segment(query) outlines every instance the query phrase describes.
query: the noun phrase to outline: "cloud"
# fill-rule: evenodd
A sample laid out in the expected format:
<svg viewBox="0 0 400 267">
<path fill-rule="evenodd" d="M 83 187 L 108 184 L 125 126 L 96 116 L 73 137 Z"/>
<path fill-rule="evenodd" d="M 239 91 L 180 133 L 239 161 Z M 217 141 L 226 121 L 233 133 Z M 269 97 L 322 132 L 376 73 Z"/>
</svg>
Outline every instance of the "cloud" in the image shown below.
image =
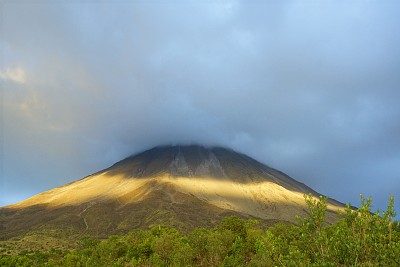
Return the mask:
<svg viewBox="0 0 400 267">
<path fill-rule="evenodd" d="M 7 68 L 3 71 L 0 71 L 0 80 L 7 81 L 11 81 L 16 83 L 23 84 L 26 82 L 26 76 L 25 72 L 22 68 L 18 67 L 19 68 Z"/>
<path fill-rule="evenodd" d="M 400 19 L 395 3 L 360 2 L 340 3 L 336 1 L 305 3 L 295 1 L 283 3 L 228 1 L 211 3 L 190 1 L 164 4 L 139 2 L 63 3 L 52 4 L 44 3 L 27 4 L 21 1 L 3 6 L 3 37 L 0 43 L 4 54 L 0 76 L 3 81 L 3 122 L 4 136 L 3 169 L 4 197 L 10 198 L 19 191 L 27 196 L 82 177 L 107 166 L 131 154 L 156 145 L 170 143 L 200 143 L 232 147 L 285 172 L 325 194 L 356 205 L 359 192 L 379 199 L 378 208 L 383 206 L 389 193 L 400 195 L 396 185 L 399 169 L 396 164 L 399 158 L 400 110 L 399 105 Z M 373 182 L 379 175 L 381 186 L 377 187 Z"/>
</svg>

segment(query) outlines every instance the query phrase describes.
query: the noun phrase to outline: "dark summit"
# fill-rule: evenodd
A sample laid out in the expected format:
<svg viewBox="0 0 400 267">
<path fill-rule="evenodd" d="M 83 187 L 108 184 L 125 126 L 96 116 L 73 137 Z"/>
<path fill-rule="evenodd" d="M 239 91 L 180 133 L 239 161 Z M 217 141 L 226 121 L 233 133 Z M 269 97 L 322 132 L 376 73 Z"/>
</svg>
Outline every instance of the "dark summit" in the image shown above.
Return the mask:
<svg viewBox="0 0 400 267">
<path fill-rule="evenodd" d="M 134 178 L 147 178 L 166 174 L 172 177 L 198 177 L 220 179 L 224 179 L 240 183 L 253 183 L 269 181 L 276 183 L 290 190 L 294 190 L 309 193 L 318 194 L 307 186 L 293 179 L 287 175 L 279 171 L 269 167 L 245 155 L 224 147 L 208 147 L 197 145 L 177 145 L 175 146 L 159 146 L 129 157 L 117 163 L 105 170 L 111 175 L 124 173 L 127 177 Z"/>
</svg>

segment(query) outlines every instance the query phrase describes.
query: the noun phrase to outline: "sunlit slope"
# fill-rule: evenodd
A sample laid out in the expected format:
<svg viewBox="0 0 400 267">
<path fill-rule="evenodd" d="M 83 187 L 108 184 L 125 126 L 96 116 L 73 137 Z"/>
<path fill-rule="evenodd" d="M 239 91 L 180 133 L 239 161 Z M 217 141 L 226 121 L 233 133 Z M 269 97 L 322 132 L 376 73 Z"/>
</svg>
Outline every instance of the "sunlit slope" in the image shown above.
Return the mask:
<svg viewBox="0 0 400 267">
<path fill-rule="evenodd" d="M 190 230 L 195 227 L 216 225 L 224 216 L 235 215 L 244 218 L 257 218 L 268 224 L 278 221 L 295 222 L 295 215 L 305 216 L 307 210 L 303 195 L 311 193 L 317 197 L 320 195 L 307 186 L 276 170 L 268 167 L 245 155 L 223 148 L 207 148 L 200 146 L 165 146 L 152 149 L 125 159 L 104 170 L 72 183 L 39 194 L 21 202 L 0 209 L 0 234 L 7 238 L 35 231 L 57 231 L 67 229 L 71 233 L 87 234 L 97 236 L 106 236 L 110 234 L 122 233 L 137 228 L 145 228 L 159 224 L 164 224 Z M 327 221 L 332 222 L 338 218 L 336 212 L 344 207 L 341 203 L 329 198 L 328 205 L 329 211 Z"/>
<path fill-rule="evenodd" d="M 80 205 L 84 203 L 100 204 L 103 202 L 116 201 L 122 206 L 143 201 L 151 193 L 162 191 L 169 197 L 168 202 L 175 203 L 179 202 L 175 196 L 178 192 L 196 197 L 200 200 L 221 208 L 247 214 L 259 218 L 281 220 L 295 222 L 295 215 L 305 215 L 306 208 L 302 192 L 291 191 L 273 182 L 241 183 L 204 177 L 195 179 L 191 177 L 171 177 L 165 175 L 151 178 L 135 179 L 128 179 L 117 175 L 109 176 L 104 172 L 67 185 L 62 187 L 53 189 L 37 195 L 22 202 L 9 206 L 9 208 L 25 208 L 30 206 L 41 205 L 51 208 L 59 208 L 63 206 Z M 334 212 L 343 207 L 329 203 L 328 208 Z M 337 216 L 331 216 L 330 221 Z"/>
</svg>

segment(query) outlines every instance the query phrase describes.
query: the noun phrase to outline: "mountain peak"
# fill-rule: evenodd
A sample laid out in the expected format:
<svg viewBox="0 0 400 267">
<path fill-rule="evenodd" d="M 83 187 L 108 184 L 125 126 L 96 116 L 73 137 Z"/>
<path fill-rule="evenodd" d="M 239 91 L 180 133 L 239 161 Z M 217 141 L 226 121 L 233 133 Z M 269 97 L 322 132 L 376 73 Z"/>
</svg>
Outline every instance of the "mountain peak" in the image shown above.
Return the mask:
<svg viewBox="0 0 400 267">
<path fill-rule="evenodd" d="M 224 154 L 235 153 L 231 150 L 220 147 L 208 147 L 200 145 L 171 145 L 167 146 L 158 146 L 127 158 L 113 165 L 110 169 L 112 172 L 115 168 L 119 173 L 122 166 L 130 171 L 125 175 L 134 178 L 152 177 L 158 175 L 168 175 L 172 177 L 202 177 L 225 178 L 227 177 L 223 170 L 219 158 Z"/>
<path fill-rule="evenodd" d="M 267 166 L 246 155 L 225 147 L 217 146 L 187 145 L 168 145 L 166 146 L 158 146 L 140 153 L 131 156 L 115 164 L 109 168 L 103 171 L 111 175 L 119 175 L 123 174 L 126 178 L 147 178 L 159 176 L 195 178 L 204 178 L 228 181 L 247 184 L 251 183 L 270 182 L 276 183 L 288 189 L 305 193 L 312 193 L 317 195 L 317 193 L 302 183 L 298 182 L 282 172 Z"/>
<path fill-rule="evenodd" d="M 51 224 L 56 228 L 70 222 L 75 222 L 75 231 L 97 235 L 102 232 L 117 233 L 140 227 L 147 227 L 154 224 L 171 222 L 188 227 L 210 225 L 229 214 L 233 214 L 246 218 L 252 217 L 265 221 L 284 221 L 295 222 L 295 215 L 305 215 L 307 209 L 302 195 L 312 193 L 316 198 L 320 195 L 309 187 L 281 172 L 265 165 L 245 155 L 228 148 L 196 145 L 176 145 L 172 146 L 159 146 L 131 156 L 114 164 L 110 167 L 82 179 L 42 193 L 16 204 L 0 209 L 0 222 L 7 221 L 0 233 L 11 236 L 25 229 L 39 227 L 44 224 Z M 328 222 L 337 219 L 336 211 L 345 206 L 341 203 L 329 198 L 328 203 Z"/>
</svg>

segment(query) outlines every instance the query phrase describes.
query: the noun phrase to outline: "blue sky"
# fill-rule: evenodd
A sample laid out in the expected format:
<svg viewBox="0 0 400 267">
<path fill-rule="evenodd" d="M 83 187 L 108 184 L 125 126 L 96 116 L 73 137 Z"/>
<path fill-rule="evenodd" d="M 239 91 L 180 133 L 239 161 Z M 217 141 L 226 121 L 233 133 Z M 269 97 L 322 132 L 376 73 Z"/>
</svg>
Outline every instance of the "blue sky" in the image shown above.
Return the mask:
<svg viewBox="0 0 400 267">
<path fill-rule="evenodd" d="M 104 168 L 129 155 L 157 145 L 187 143 L 226 146 L 247 154 L 268 165 L 284 172 L 324 194 L 357 206 L 360 193 L 373 198 L 375 208 L 385 209 L 389 193 L 400 199 L 400 4 L 396 1 L 103 1 L 17 1 L 1 1 L 0 68 L 2 114 L 1 180 L 0 205 L 6 205 L 85 176 Z"/>
</svg>

